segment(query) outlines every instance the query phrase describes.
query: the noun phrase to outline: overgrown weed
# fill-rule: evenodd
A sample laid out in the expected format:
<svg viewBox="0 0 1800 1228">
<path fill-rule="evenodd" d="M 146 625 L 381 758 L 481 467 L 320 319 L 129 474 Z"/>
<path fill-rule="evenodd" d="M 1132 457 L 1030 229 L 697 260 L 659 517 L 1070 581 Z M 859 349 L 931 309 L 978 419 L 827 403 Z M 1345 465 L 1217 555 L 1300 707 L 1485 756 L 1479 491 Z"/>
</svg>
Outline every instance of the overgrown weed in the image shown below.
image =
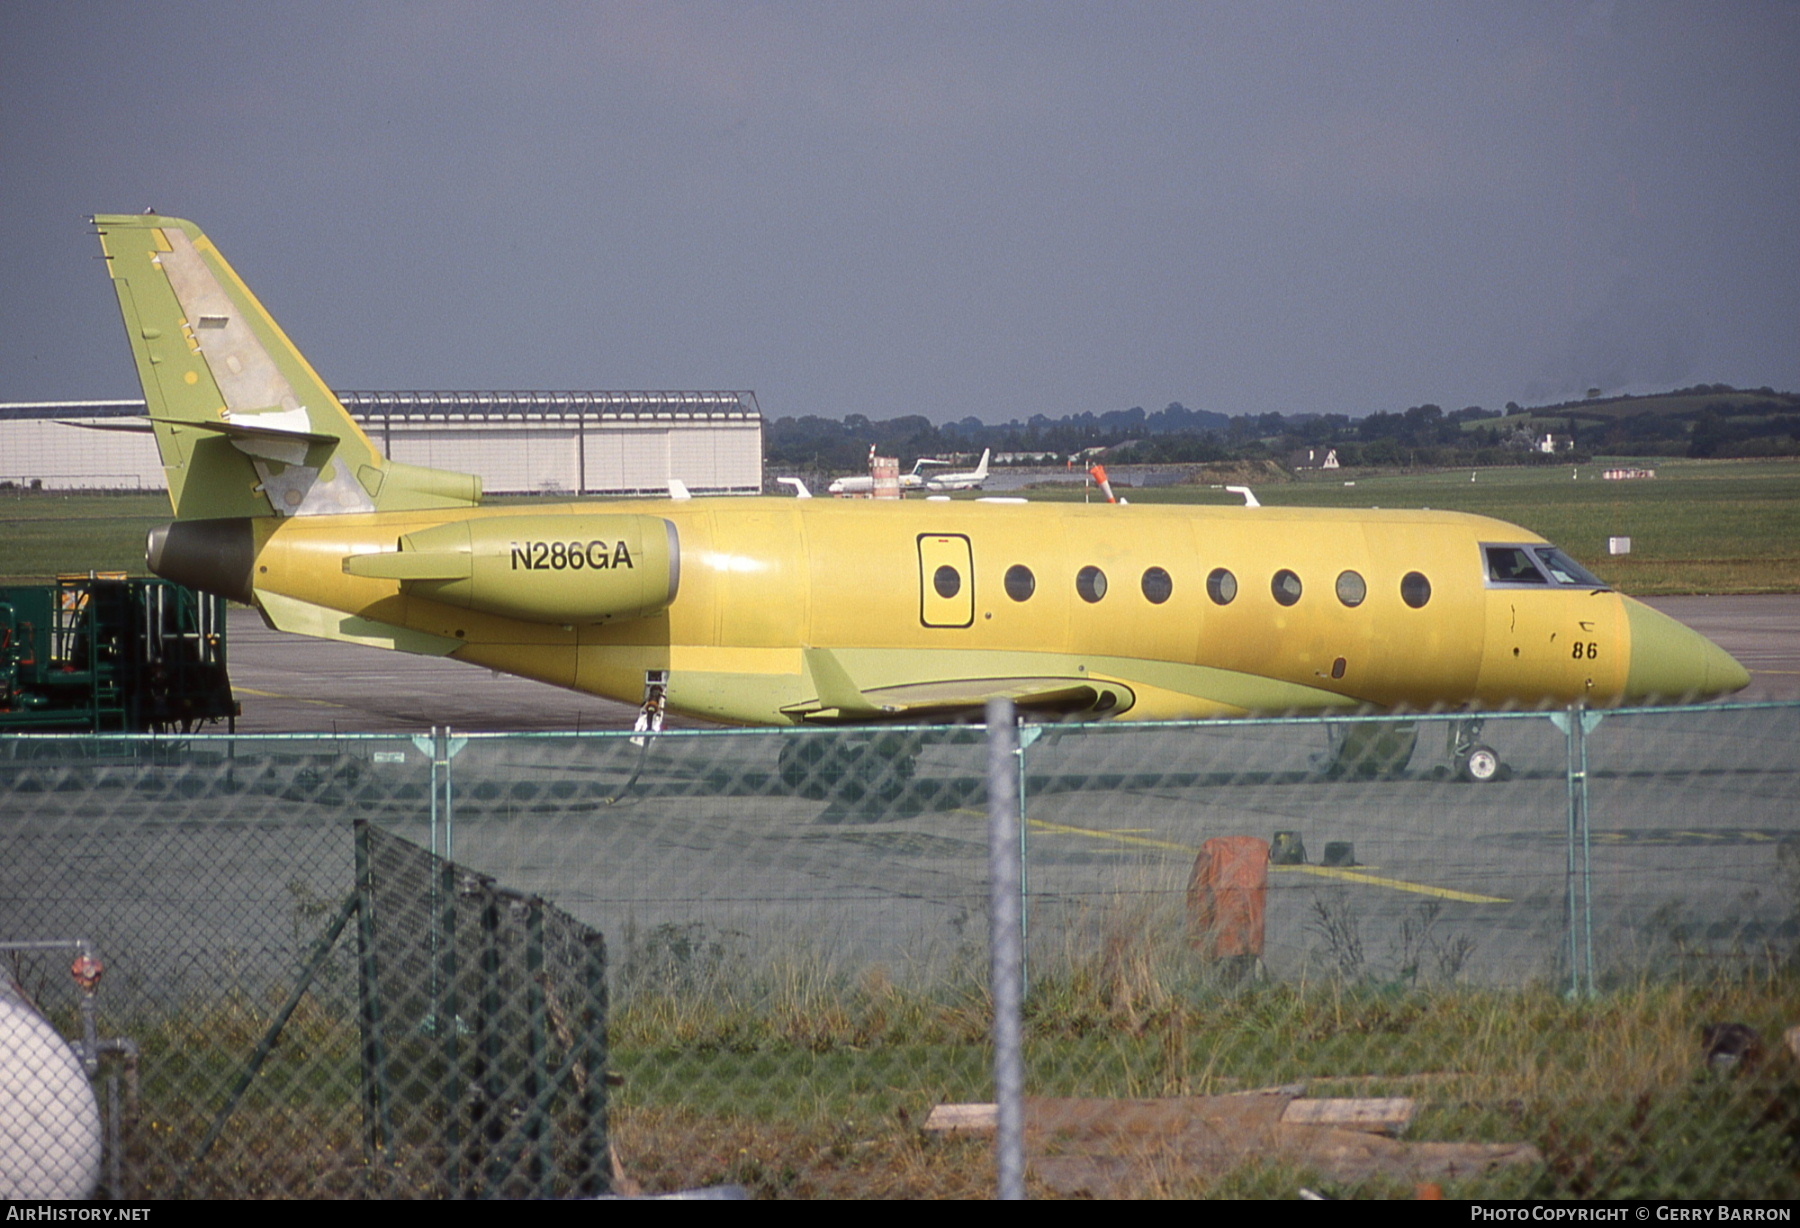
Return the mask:
<svg viewBox="0 0 1800 1228">
<path fill-rule="evenodd" d="M 1800 1084 L 1777 1038 L 1800 1013 L 1800 978 L 1791 973 L 1622 984 L 1593 999 L 1572 1000 L 1550 986 L 1509 990 L 1326 978 L 1308 983 L 1229 982 L 1211 974 L 1182 936 L 1131 943 L 1127 935 L 1169 932 L 1125 911 L 1095 918 L 1087 939 L 1035 960 L 1027 1023 L 1028 1088 L 1033 1095 L 1099 1097 L 1194 1096 L 1302 1084 L 1312 1096 L 1410 1095 L 1421 1105 L 1411 1138 L 1534 1143 L 1545 1157 L 1543 1168 L 1456 1185 L 1452 1196 L 1794 1196 L 1800 1124 Z M 732 959 L 697 975 L 619 993 L 611 1019 L 613 1132 L 628 1170 L 654 1190 L 736 1181 L 761 1196 L 980 1196 L 993 1188 L 988 1142 L 922 1138 L 917 1128 L 934 1104 L 991 1099 L 988 1001 L 979 968 L 943 969 L 928 977 L 877 964 L 849 973 L 822 959 L 789 958 L 756 966 Z M 190 1192 L 243 1196 L 434 1196 L 436 1178 L 412 1159 L 372 1169 L 361 1154 L 359 1037 L 353 1011 L 308 998 Z M 279 1005 L 274 990 L 128 1021 L 144 1052 L 143 1114 L 132 1137 L 136 1189 L 165 1195 Z M 1172 1196 L 1288 1196 L 1311 1176 L 1282 1166 L 1253 1165 L 1207 1181 L 1172 1173 L 1154 1189 Z M 1721 1075 L 1705 1067 L 1699 1033 L 1706 1023 L 1743 1022 L 1763 1034 L 1768 1054 L 1761 1066 Z M 1406 1183 L 1378 1182 L 1339 1194 L 1408 1193 Z"/>
</svg>

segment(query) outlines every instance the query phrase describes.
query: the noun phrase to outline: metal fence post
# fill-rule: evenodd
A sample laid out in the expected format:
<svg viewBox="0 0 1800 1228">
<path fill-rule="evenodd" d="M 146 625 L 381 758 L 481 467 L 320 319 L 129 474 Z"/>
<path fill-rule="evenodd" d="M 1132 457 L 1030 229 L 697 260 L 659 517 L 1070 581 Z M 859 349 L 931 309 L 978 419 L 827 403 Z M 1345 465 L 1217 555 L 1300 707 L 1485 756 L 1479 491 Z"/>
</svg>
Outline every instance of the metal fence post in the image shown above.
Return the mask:
<svg viewBox="0 0 1800 1228">
<path fill-rule="evenodd" d="M 467 743 L 467 737 L 452 737 L 449 727 L 433 726 L 429 735 L 414 735 L 411 740 L 420 751 L 427 755 L 430 762 L 430 794 L 429 813 L 431 854 L 453 860 L 453 798 L 450 762 Z M 443 826 L 443 842 L 441 848 L 438 841 L 440 818 Z"/>
<path fill-rule="evenodd" d="M 450 761 L 467 739 L 451 739 L 449 726 L 445 726 L 437 733 L 437 743 L 434 749 L 434 756 L 441 764 L 442 809 L 444 828 L 444 844 L 443 857 L 447 860 L 454 860 L 453 841 L 453 785 Z"/>
<path fill-rule="evenodd" d="M 1574 723 L 1581 733 L 1577 734 L 1580 807 L 1579 824 L 1583 914 L 1582 923 L 1584 966 L 1586 982 L 1586 994 L 1591 997 L 1597 994 L 1594 950 L 1593 885 L 1589 775 L 1588 736 L 1601 722 L 1602 713 L 1583 710 L 1578 713 L 1578 719 Z"/>
<path fill-rule="evenodd" d="M 1043 733 L 1042 727 L 1035 725 L 1021 726 L 1015 723 L 1012 728 L 1016 743 L 1014 757 L 1016 761 L 1017 785 L 1016 813 L 1018 818 L 1018 845 L 1020 861 L 1019 891 L 1020 977 L 1021 997 L 1029 988 L 1030 873 L 1029 824 L 1026 819 L 1028 800 L 1028 771 L 1025 754 Z"/>
<path fill-rule="evenodd" d="M 586 1084 L 581 1087 L 580 1114 L 583 1125 L 580 1136 L 582 1150 L 579 1193 L 589 1197 L 612 1192 L 606 1070 L 609 1049 L 608 1016 L 607 956 L 603 936 L 592 931 L 583 935 L 586 952 L 584 975 L 587 1001 L 579 1016 L 583 1025 L 572 1060 L 585 1063 Z"/>
<path fill-rule="evenodd" d="M 428 738 L 414 737 L 413 741 L 427 754 L 430 765 L 429 795 L 430 849 L 432 855 L 449 859 L 449 853 L 439 846 L 440 807 L 439 802 L 439 778 L 441 766 L 446 766 L 442 749 L 442 729 L 433 725 Z"/>
<path fill-rule="evenodd" d="M 1022 1024 L 1021 851 L 1017 785 L 1020 773 L 1014 706 L 1010 699 L 996 698 L 987 703 L 991 988 L 994 1006 L 995 1090 L 997 1121 L 998 1197 L 1003 1200 L 1024 1199 Z"/>
<path fill-rule="evenodd" d="M 393 1139 L 389 1105 L 388 1073 L 383 1031 L 382 992 L 377 952 L 373 870 L 369 842 L 369 824 L 359 819 L 355 825 L 354 858 L 355 867 L 360 1019 L 362 1036 L 363 1098 L 365 1144 L 371 1164 Z"/>
<path fill-rule="evenodd" d="M 480 979 L 475 1030 L 476 1069 L 474 1079 L 478 1100 L 478 1115 L 471 1125 L 471 1141 L 481 1148 L 482 1164 L 471 1164 L 471 1171 L 485 1173 L 480 1198 L 500 1197 L 507 1170 L 501 1151 L 506 1125 L 502 1109 L 503 1086 L 501 1021 L 500 893 L 491 880 L 481 878 L 479 923 L 481 932 Z"/>
<path fill-rule="evenodd" d="M 1550 719 L 1565 735 L 1568 809 L 1566 871 L 1566 952 L 1570 978 L 1569 997 L 1592 996 L 1597 992 L 1593 943 L 1593 893 L 1589 804 L 1587 735 L 1599 724 L 1602 715 L 1576 703 L 1564 712 L 1552 713 Z"/>
<path fill-rule="evenodd" d="M 554 1091 L 548 1068 L 548 1009 L 545 979 L 545 950 L 544 904 L 541 898 L 532 895 L 527 902 L 526 937 L 526 956 L 529 1062 L 526 1088 L 529 1114 L 526 1125 L 526 1136 L 530 1149 L 530 1175 L 537 1198 L 550 1198 L 553 1194 L 552 1178 L 554 1172 L 549 1125 L 551 1101 Z"/>
<path fill-rule="evenodd" d="M 459 1050 L 460 996 L 458 991 L 457 916 L 460 885 L 457 867 L 446 859 L 437 865 L 435 884 L 438 895 L 435 923 L 434 998 L 431 1012 L 436 1035 L 443 1045 L 443 1082 L 442 1091 L 445 1128 L 445 1158 L 452 1198 L 465 1198 L 468 1192 L 461 1124 L 464 1107 L 463 1067 Z"/>
</svg>

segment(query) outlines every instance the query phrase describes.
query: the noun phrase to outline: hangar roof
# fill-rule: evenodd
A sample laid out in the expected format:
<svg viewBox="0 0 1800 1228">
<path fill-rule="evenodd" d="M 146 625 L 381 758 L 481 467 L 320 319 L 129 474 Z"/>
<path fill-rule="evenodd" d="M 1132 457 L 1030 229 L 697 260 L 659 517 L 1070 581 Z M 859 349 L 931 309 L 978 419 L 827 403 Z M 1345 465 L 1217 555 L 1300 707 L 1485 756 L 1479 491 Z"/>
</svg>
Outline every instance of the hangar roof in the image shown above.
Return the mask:
<svg viewBox="0 0 1800 1228">
<path fill-rule="evenodd" d="M 753 390 L 724 391 L 336 391 L 341 402 L 356 418 L 468 420 L 472 418 L 575 418 L 688 420 L 718 418 L 761 421 L 760 409 Z M 0 403 L 0 419 L 129 417 L 145 413 L 143 400 L 95 400 L 81 401 Z"/>
<path fill-rule="evenodd" d="M 337 393 L 345 408 L 359 418 L 378 417 L 468 418 L 473 417 L 605 418 L 660 419 L 725 418 L 760 420 L 761 416 L 754 392 L 747 391 L 609 391 L 375 392 L 341 391 Z"/>
</svg>

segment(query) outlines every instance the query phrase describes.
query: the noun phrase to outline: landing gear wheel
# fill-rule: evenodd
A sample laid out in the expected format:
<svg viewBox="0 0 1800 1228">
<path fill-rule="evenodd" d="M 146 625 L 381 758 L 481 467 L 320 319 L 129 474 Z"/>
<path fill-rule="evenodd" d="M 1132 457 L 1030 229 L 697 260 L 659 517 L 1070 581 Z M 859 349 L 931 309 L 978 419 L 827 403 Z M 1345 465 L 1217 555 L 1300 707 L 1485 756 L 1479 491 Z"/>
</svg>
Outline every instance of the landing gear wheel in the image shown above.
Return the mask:
<svg viewBox="0 0 1800 1228">
<path fill-rule="evenodd" d="M 1491 782 L 1499 776 L 1502 766 L 1497 753 L 1487 746 L 1477 744 L 1458 758 L 1458 773 L 1464 780 L 1475 783 Z"/>
<path fill-rule="evenodd" d="M 814 800 L 821 800 L 828 796 L 840 768 L 833 772 L 826 768 L 826 761 L 832 758 L 832 745 L 818 738 L 783 739 L 778 760 L 778 773 L 783 785 L 800 796 Z"/>
<path fill-rule="evenodd" d="M 1335 723 L 1328 725 L 1329 757 L 1326 772 L 1328 778 L 1392 779 L 1402 776 L 1415 750 L 1418 728 L 1414 722 L 1383 722 Z"/>
<path fill-rule="evenodd" d="M 907 736 L 886 733 L 874 735 L 846 735 L 838 737 L 799 737 L 785 740 L 778 759 L 778 773 L 783 785 L 802 797 L 817 801 L 833 798 L 843 802 L 854 802 L 873 796 L 889 802 L 905 794 L 914 773 L 917 748 Z"/>
<path fill-rule="evenodd" d="M 873 797 L 887 803 L 895 801 L 907 792 L 914 773 L 918 745 L 915 737 L 892 732 L 876 733 L 859 743 L 852 742 L 840 747 L 847 760 L 847 767 L 837 791 L 838 800 L 851 803 Z"/>
</svg>

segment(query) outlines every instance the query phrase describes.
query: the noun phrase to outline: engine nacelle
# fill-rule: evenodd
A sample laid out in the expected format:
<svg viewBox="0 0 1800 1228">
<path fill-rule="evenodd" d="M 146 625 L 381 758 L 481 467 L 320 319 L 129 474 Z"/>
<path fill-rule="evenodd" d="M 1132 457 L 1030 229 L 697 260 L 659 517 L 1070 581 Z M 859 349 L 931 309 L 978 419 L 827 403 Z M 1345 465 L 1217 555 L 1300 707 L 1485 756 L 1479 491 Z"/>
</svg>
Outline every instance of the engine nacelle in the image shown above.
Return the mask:
<svg viewBox="0 0 1800 1228">
<path fill-rule="evenodd" d="M 480 518 L 444 524 L 400 537 L 398 552 L 352 555 L 343 560 L 346 574 L 397 579 L 409 594 L 464 608 L 537 623 L 584 626 L 657 614 L 676 598 L 680 575 L 679 539 L 674 524 L 656 516 L 595 514 Z"/>
</svg>

